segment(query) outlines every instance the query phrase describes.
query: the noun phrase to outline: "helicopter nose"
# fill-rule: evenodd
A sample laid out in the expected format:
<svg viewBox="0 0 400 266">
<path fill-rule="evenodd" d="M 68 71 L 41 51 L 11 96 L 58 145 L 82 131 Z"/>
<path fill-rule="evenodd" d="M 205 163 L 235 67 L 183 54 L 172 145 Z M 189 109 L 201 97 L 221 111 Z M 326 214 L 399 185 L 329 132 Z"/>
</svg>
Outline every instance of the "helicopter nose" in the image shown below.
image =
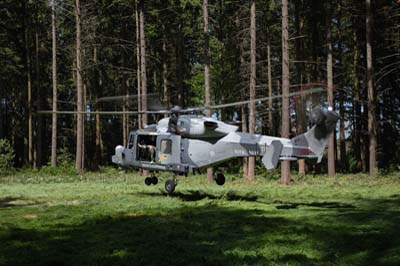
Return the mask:
<svg viewBox="0 0 400 266">
<path fill-rule="evenodd" d="M 123 164 L 124 154 L 123 155 L 124 147 L 121 145 L 119 145 L 115 147 L 115 155 L 113 159 L 113 162 L 116 158 L 118 164 Z"/>
</svg>

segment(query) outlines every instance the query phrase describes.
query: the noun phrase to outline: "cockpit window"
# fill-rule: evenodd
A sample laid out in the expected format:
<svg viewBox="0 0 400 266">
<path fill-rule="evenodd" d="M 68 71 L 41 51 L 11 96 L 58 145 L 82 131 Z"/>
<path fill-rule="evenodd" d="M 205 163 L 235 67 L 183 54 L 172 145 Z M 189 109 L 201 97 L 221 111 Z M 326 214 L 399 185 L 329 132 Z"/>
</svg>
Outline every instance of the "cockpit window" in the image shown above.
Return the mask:
<svg viewBox="0 0 400 266">
<path fill-rule="evenodd" d="M 132 149 L 134 146 L 134 136 L 132 133 L 129 138 L 128 145 L 128 149 Z"/>
<path fill-rule="evenodd" d="M 168 139 L 165 139 L 161 141 L 161 145 L 160 146 L 162 155 L 163 154 L 172 154 L 172 141 Z"/>
</svg>

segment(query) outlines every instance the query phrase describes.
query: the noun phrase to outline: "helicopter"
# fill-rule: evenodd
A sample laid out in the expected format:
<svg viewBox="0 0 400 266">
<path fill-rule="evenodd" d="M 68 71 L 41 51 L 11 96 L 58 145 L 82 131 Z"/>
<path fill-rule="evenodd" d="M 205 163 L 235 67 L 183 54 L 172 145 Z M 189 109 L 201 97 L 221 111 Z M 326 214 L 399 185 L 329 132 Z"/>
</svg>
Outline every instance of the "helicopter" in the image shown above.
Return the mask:
<svg viewBox="0 0 400 266">
<path fill-rule="evenodd" d="M 135 168 L 149 170 L 151 174 L 143 180 L 147 186 L 158 184 L 157 172 L 164 171 L 172 172 L 174 178 L 166 180 L 164 188 L 168 194 L 173 193 L 178 183 L 178 176 L 185 176 L 197 169 L 209 167 L 218 167 L 222 163 L 234 158 L 249 157 L 249 156 L 260 157 L 263 164 L 267 170 L 276 168 L 280 161 L 294 161 L 307 158 L 316 158 L 318 163 L 321 161 L 330 136 L 334 131 L 339 117 L 330 106 L 325 110 L 318 108 L 310 110 L 308 131 L 292 138 L 287 138 L 240 132 L 238 126 L 227 123 L 212 117 L 208 117 L 193 113 L 210 109 L 218 109 L 246 104 L 253 101 L 259 103 L 266 100 L 283 97 L 276 94 L 275 96 L 205 107 L 182 109 L 176 106 L 169 110 L 145 111 L 86 111 L 80 113 L 85 114 L 167 114 L 171 116 L 162 118 L 158 122 L 130 132 L 126 146 L 119 145 L 115 147 L 115 154 L 111 157 L 111 162 L 123 168 Z M 214 179 L 217 184 L 222 186 L 225 182 L 225 176 L 223 172 L 217 170 L 214 175 Z M 293 92 L 288 95 L 289 97 L 324 91 L 324 89 L 319 88 L 298 92 Z M 56 111 L 60 114 L 76 114 L 76 111 Z M 55 112 L 49 111 L 38 111 L 43 114 L 50 114 Z M 110 97 L 115 101 L 118 97 Z"/>
<path fill-rule="evenodd" d="M 189 110 L 182 110 L 176 106 L 170 110 L 170 117 L 163 118 L 156 124 L 149 125 L 144 128 L 130 132 L 126 147 L 119 145 L 115 147 L 115 153 L 112 157 L 112 162 L 122 167 L 130 167 L 146 169 L 152 172 L 151 176 L 145 178 L 145 185 L 158 184 L 158 179 L 154 172 L 163 171 L 169 171 L 173 173 L 173 178 L 165 181 L 165 189 L 168 194 L 173 193 L 178 183 L 176 178 L 181 175 L 186 175 L 198 168 L 214 167 L 226 161 L 234 158 L 254 156 L 261 157 L 265 168 L 269 170 L 277 167 L 279 161 L 293 161 L 306 158 L 316 158 L 320 162 L 328 142 L 328 137 L 334 130 L 339 116 L 329 107 L 327 111 L 320 108 L 312 110 L 310 118 L 310 129 L 306 132 L 291 139 L 271 136 L 239 132 L 239 127 L 218 120 L 214 118 L 200 115 L 182 114 Z M 219 186 L 225 184 L 225 177 L 223 173 L 217 171 L 213 178 Z"/>
</svg>

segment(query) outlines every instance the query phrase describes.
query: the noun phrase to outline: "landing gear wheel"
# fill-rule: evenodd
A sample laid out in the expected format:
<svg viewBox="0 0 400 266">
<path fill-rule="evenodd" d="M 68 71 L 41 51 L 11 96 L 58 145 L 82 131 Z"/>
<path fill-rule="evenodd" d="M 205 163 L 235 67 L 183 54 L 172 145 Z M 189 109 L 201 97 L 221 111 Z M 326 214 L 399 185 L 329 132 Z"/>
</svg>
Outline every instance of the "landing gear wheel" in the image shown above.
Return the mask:
<svg viewBox="0 0 400 266">
<path fill-rule="evenodd" d="M 225 177 L 223 173 L 218 173 L 217 175 L 216 173 L 215 179 L 216 183 L 220 186 L 224 185 L 225 181 Z"/>
<path fill-rule="evenodd" d="M 170 180 L 167 180 L 165 184 L 165 188 L 168 194 L 170 194 L 174 192 L 176 184 L 174 180 L 168 179 Z"/>
<path fill-rule="evenodd" d="M 151 180 L 153 185 L 157 185 L 158 183 L 158 178 L 156 176 L 152 176 L 154 177 L 151 177 Z"/>
<path fill-rule="evenodd" d="M 151 177 L 146 177 L 145 180 L 145 184 L 148 186 L 150 186 L 152 183 L 153 182 Z"/>
</svg>

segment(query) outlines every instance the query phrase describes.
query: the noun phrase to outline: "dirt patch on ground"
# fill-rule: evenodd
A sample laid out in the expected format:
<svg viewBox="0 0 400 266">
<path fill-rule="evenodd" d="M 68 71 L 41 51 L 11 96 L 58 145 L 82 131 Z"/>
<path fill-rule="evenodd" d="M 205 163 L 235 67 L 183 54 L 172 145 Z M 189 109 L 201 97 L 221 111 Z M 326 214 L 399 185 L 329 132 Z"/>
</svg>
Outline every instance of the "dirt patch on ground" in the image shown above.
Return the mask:
<svg viewBox="0 0 400 266">
<path fill-rule="evenodd" d="M 34 219 L 38 218 L 38 215 L 34 214 L 28 214 L 21 216 L 26 219 Z"/>
</svg>

